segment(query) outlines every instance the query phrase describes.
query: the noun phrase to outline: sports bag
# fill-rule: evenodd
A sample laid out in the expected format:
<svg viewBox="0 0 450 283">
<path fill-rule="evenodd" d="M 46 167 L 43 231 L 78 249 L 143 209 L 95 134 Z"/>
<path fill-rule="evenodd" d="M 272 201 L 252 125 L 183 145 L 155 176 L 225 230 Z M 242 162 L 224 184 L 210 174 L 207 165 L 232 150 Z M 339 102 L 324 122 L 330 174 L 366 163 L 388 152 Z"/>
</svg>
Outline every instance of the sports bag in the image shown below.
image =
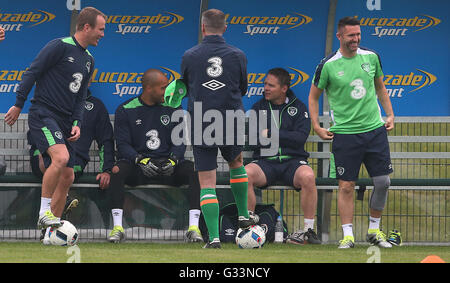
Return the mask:
<svg viewBox="0 0 450 283">
<path fill-rule="evenodd" d="M 238 230 L 238 217 L 236 203 L 229 203 L 220 209 L 219 216 L 219 236 L 221 242 L 235 242 L 235 238 Z M 255 213 L 259 216 L 259 220 L 258 224 L 266 230 L 266 242 L 273 242 L 275 237 L 275 226 L 279 213 L 274 207 L 274 204 L 257 204 L 255 208 Z M 203 240 L 208 243 L 209 239 L 209 234 L 202 214 L 199 221 L 199 228 L 202 234 Z M 284 238 L 287 237 L 287 225 L 283 219 L 284 234 Z"/>
</svg>

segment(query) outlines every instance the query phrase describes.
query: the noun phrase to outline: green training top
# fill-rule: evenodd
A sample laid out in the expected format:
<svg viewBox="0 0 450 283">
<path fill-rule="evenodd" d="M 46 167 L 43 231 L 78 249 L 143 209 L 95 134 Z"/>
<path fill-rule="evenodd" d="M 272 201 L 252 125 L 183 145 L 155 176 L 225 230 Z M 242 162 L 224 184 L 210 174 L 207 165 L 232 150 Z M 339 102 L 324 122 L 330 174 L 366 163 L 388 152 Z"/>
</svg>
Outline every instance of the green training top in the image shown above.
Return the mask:
<svg viewBox="0 0 450 283">
<path fill-rule="evenodd" d="M 333 124 L 329 131 L 334 133 L 343 134 L 354 134 L 367 132 L 384 125 L 377 99 L 375 87 L 374 79 L 383 76 L 380 59 L 378 55 L 373 51 L 360 47 L 354 57 L 347 58 L 342 55 L 339 50 L 327 57 L 323 59 L 317 67 L 313 80 L 314 85 L 320 89 L 325 90 L 328 97 L 328 101 L 330 105 L 330 113 Z"/>
</svg>

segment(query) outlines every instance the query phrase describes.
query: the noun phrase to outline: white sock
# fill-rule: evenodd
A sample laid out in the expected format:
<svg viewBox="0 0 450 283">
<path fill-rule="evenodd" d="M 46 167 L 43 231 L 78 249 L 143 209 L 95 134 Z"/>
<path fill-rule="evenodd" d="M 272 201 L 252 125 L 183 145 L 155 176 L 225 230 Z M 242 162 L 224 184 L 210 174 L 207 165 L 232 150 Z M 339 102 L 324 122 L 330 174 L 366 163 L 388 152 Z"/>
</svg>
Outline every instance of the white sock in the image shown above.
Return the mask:
<svg viewBox="0 0 450 283">
<path fill-rule="evenodd" d="M 346 224 L 342 225 L 342 226 L 344 237 L 348 236 L 352 236 L 353 238 L 353 234 L 352 225 L 350 222 L 350 224 Z"/>
<path fill-rule="evenodd" d="M 369 220 L 369 230 L 372 229 L 379 229 L 380 223 L 381 218 L 378 218 L 372 217 L 370 215 Z"/>
<path fill-rule="evenodd" d="M 39 215 L 42 215 L 45 211 L 50 210 L 51 210 L 51 198 L 47 198 L 41 197 L 41 201 L 40 206 Z"/>
<path fill-rule="evenodd" d="M 304 231 L 308 231 L 306 230 L 311 229 L 313 230 L 314 228 L 314 218 L 312 219 L 308 219 L 304 218 Z"/>
<path fill-rule="evenodd" d="M 123 209 L 112 209 L 112 214 L 114 226 L 122 226 L 122 223 Z"/>
<path fill-rule="evenodd" d="M 190 210 L 189 211 L 189 226 L 196 225 L 194 226 L 199 226 L 199 220 L 201 211 L 198 209 L 192 209 Z"/>
</svg>

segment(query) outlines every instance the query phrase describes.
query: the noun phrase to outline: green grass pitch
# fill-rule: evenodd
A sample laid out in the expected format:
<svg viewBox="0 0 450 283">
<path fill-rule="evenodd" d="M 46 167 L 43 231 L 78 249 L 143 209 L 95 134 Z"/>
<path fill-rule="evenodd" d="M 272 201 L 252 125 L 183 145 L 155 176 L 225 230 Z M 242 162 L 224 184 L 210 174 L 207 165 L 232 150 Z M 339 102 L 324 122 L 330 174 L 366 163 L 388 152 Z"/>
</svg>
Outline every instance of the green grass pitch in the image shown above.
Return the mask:
<svg viewBox="0 0 450 283">
<path fill-rule="evenodd" d="M 357 244 L 354 249 L 338 250 L 336 244 L 318 245 L 306 245 L 302 246 L 286 244 L 267 244 L 261 249 L 248 250 L 240 249 L 235 245 L 230 243 L 222 244 L 222 250 L 202 249 L 202 244 L 196 243 L 145 243 L 127 242 L 119 244 L 87 242 L 74 247 L 45 246 L 37 242 L 0 242 L 0 263 L 61 263 L 77 261 L 83 263 L 363 263 L 370 262 L 393 263 L 418 263 L 429 255 L 437 255 L 446 262 L 450 262 L 450 246 L 408 246 L 394 247 L 390 249 L 380 249 L 364 244 Z"/>
</svg>

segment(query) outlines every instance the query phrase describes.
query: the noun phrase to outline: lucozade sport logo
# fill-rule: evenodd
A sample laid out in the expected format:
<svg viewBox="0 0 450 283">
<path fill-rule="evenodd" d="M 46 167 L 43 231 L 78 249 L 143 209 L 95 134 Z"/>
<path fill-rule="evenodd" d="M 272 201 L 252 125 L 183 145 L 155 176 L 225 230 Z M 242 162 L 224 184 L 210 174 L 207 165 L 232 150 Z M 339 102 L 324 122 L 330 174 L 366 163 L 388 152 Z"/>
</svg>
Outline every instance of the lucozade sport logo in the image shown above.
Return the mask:
<svg viewBox="0 0 450 283">
<path fill-rule="evenodd" d="M 264 89 L 264 81 L 266 77 L 267 73 L 248 73 L 247 78 L 248 76 L 248 86 L 249 86 L 247 91 L 246 96 L 250 98 L 250 97 L 255 95 L 260 96 L 258 95 L 263 95 Z M 291 83 L 290 87 L 293 87 L 297 85 L 305 82 L 309 79 L 309 75 L 302 71 L 296 68 L 288 67 L 290 71 Z"/>
<path fill-rule="evenodd" d="M 21 81 L 22 77 L 26 70 L 0 70 L 0 94 L 3 93 L 9 93 L 14 94 L 17 90 L 19 85 L 19 81 Z"/>
<path fill-rule="evenodd" d="M 398 17 L 400 18 L 392 17 L 359 17 L 361 26 L 374 27 L 374 32 L 370 35 L 380 37 L 391 36 L 405 36 L 411 31 L 415 32 L 423 30 L 439 25 L 441 22 L 441 20 L 435 17 L 428 15 L 419 15 L 421 16 L 409 17 Z M 357 18 L 359 16 L 354 16 Z"/>
<path fill-rule="evenodd" d="M 179 23 L 183 21 L 184 17 L 180 15 L 170 12 L 165 12 L 161 13 L 158 13 L 154 15 L 111 15 L 107 16 L 106 24 L 114 24 L 118 26 L 115 32 L 123 35 L 128 34 L 141 34 L 150 33 L 153 26 L 157 26 L 159 29 L 171 26 Z"/>
<path fill-rule="evenodd" d="M 245 25 L 245 31 L 242 33 L 248 34 L 252 36 L 256 34 L 278 34 L 282 30 L 290 30 L 309 23 L 314 19 L 306 15 L 295 12 L 280 16 L 240 16 L 227 14 L 225 15 L 227 24 L 229 25 Z"/>
<path fill-rule="evenodd" d="M 23 26 L 32 27 L 39 25 L 43 23 L 52 21 L 56 16 L 49 12 L 41 10 L 32 11 L 28 12 L 5 12 L 0 10 L 0 26 L 7 31 L 21 31 Z"/>
<path fill-rule="evenodd" d="M 141 87 L 143 72 L 113 72 L 99 71 L 98 69 L 94 69 L 91 80 L 92 83 L 110 83 L 114 84 L 114 90 L 111 94 L 121 96 L 119 97 L 130 95 L 137 95 L 141 94 L 142 90 L 142 85 Z M 169 80 L 169 83 L 174 80 L 178 79 L 182 76 L 174 70 L 164 67 L 160 66 L 159 69 L 166 75 Z"/>
<path fill-rule="evenodd" d="M 406 74 L 397 74 L 393 75 L 389 74 L 385 75 L 383 79 L 385 85 L 388 93 L 392 97 L 396 97 L 401 98 L 407 93 L 412 93 L 417 91 L 432 84 L 437 80 L 436 76 L 424 70 L 419 69 L 415 68 L 417 72 L 410 72 Z"/>
</svg>

